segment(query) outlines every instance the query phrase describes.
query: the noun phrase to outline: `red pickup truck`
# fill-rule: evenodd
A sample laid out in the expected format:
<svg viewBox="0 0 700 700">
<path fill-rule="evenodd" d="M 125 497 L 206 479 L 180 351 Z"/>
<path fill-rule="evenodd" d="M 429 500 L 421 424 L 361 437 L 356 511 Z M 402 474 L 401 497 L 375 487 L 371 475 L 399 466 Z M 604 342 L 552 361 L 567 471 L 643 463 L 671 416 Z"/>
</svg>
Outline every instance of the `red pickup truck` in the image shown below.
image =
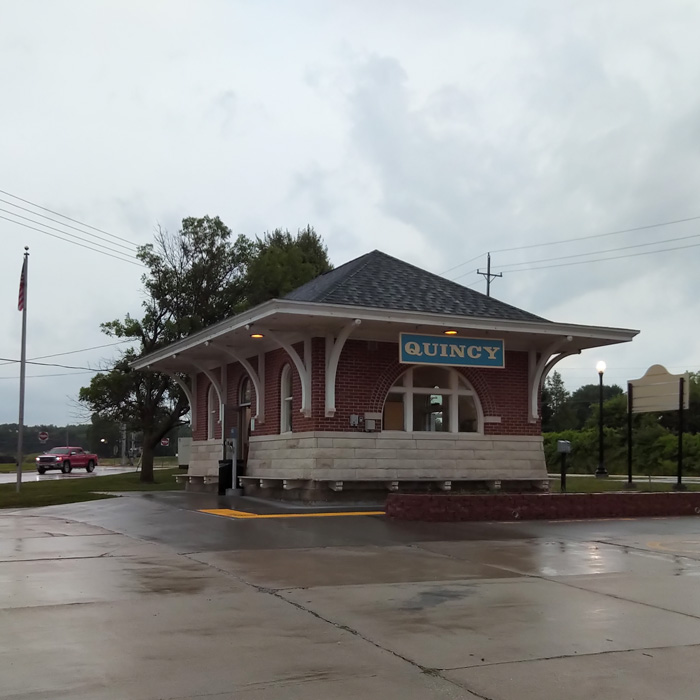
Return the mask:
<svg viewBox="0 0 700 700">
<path fill-rule="evenodd" d="M 88 453 L 84 451 L 81 447 L 57 447 L 53 448 L 46 453 L 38 456 L 36 460 L 37 473 L 44 474 L 47 470 L 54 469 L 59 469 L 66 474 L 71 472 L 73 468 L 85 468 L 88 472 L 92 472 L 98 463 L 98 458 L 96 454 Z"/>
</svg>

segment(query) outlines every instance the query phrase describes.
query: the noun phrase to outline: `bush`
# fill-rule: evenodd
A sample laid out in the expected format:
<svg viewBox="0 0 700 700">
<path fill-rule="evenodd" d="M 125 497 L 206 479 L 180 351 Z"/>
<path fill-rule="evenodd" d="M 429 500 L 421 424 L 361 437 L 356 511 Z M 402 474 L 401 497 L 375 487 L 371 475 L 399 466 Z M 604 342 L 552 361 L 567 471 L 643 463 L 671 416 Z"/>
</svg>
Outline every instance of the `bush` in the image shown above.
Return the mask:
<svg viewBox="0 0 700 700">
<path fill-rule="evenodd" d="M 678 438 L 656 422 L 647 421 L 633 431 L 633 469 L 636 474 L 671 476 L 677 473 Z M 554 433 L 545 433 L 543 437 L 545 457 L 548 471 L 559 472 L 562 457 L 557 451 L 557 440 L 567 440 L 571 442 L 572 451 L 567 459 L 568 471 L 575 473 L 593 474 L 598 466 L 598 431 L 595 427 L 579 430 L 570 430 Z M 607 471 L 612 474 L 625 474 L 627 470 L 627 431 L 622 429 L 604 428 L 604 458 Z M 683 433 L 683 473 L 687 475 L 700 475 L 700 434 Z"/>
</svg>

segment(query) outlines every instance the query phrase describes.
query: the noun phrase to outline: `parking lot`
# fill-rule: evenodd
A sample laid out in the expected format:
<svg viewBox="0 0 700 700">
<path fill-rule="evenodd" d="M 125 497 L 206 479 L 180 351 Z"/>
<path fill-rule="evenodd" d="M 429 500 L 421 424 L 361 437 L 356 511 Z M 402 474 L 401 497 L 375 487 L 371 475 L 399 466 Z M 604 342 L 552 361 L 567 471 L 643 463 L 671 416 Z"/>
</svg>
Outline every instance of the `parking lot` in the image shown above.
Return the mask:
<svg viewBox="0 0 700 700">
<path fill-rule="evenodd" d="M 0 666 L 3 670 L 0 698 L 175 700 L 185 698 L 241 698 L 245 700 L 353 698 L 487 698 L 491 700 L 579 699 L 692 700 L 698 697 L 697 662 L 700 652 L 700 520 L 689 518 L 578 522 L 422 524 L 393 522 L 380 515 L 255 518 L 231 518 L 200 512 L 213 506 L 211 497 L 162 492 L 0 515 Z"/>
</svg>

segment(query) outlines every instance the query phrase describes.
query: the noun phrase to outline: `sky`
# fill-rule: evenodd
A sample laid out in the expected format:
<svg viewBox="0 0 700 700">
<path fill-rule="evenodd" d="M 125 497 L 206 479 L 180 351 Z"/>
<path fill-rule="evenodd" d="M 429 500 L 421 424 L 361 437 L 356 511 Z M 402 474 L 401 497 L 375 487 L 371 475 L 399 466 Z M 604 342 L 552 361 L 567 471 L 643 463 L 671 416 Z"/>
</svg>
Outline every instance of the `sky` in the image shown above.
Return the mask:
<svg viewBox="0 0 700 700">
<path fill-rule="evenodd" d="M 596 362 L 606 360 L 605 382 L 624 385 L 658 362 L 673 372 L 700 370 L 699 292 L 700 193 L 700 4 L 693 0 L 494 0 L 274 1 L 0 0 L 0 237 L 3 265 L 0 358 L 19 359 L 22 315 L 16 308 L 23 247 L 30 246 L 27 358 L 68 353 L 38 361 L 78 368 L 31 365 L 27 371 L 25 422 L 29 425 L 85 421 L 75 399 L 95 368 L 106 367 L 120 349 L 100 331 L 100 323 L 141 311 L 141 269 L 133 260 L 134 247 L 151 241 L 157 225 L 176 232 L 184 216 L 219 215 L 234 233 L 252 236 L 280 227 L 294 231 L 311 223 L 323 237 L 335 266 L 376 248 L 483 292 L 486 281 L 476 273 L 492 252 L 493 296 L 554 321 L 639 329 L 642 333 L 630 344 L 586 352 L 557 365 L 569 390 L 597 381 Z M 0 422 L 18 421 L 18 364 L 0 364 Z"/>
</svg>

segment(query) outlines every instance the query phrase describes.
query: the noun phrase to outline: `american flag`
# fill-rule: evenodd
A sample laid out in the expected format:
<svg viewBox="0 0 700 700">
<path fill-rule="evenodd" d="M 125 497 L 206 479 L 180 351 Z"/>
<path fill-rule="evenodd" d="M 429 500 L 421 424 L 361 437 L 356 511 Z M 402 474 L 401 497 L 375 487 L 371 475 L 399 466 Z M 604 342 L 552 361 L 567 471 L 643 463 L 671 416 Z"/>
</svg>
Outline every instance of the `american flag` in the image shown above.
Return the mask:
<svg viewBox="0 0 700 700">
<path fill-rule="evenodd" d="M 23 311 L 25 306 L 26 284 L 26 278 L 27 260 L 26 256 L 25 256 L 22 268 L 19 287 L 18 306 L 18 311 Z"/>
</svg>

